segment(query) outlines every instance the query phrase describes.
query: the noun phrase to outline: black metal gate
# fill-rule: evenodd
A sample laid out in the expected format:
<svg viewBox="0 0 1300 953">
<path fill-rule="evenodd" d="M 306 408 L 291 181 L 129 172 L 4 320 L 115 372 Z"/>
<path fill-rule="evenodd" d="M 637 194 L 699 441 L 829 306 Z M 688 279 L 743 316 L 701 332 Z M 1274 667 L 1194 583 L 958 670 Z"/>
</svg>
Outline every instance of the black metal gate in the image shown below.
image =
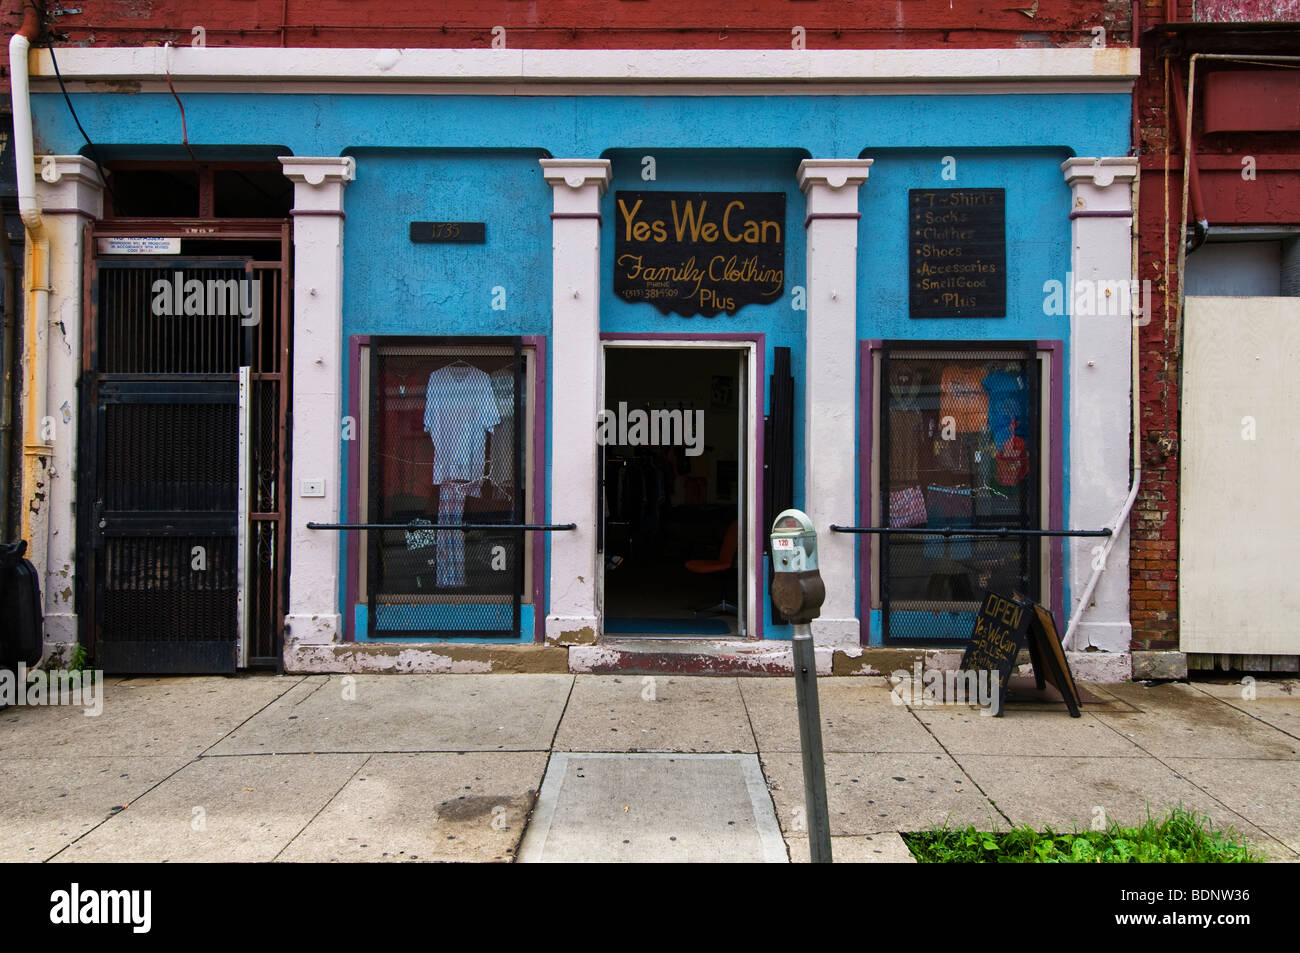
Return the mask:
<svg viewBox="0 0 1300 953">
<path fill-rule="evenodd" d="M 881 523 L 892 531 L 879 536 L 879 590 L 884 644 L 958 644 L 968 640 L 982 589 L 1038 596 L 1041 539 L 1010 532 L 1040 529 L 1041 472 L 1040 373 L 1036 352 L 1021 347 L 994 345 L 920 349 L 915 343 L 886 344 L 881 360 L 880 441 Z M 904 532 L 908 530 L 949 530 L 948 535 Z M 991 535 L 1001 528 L 1008 536 Z"/>
<path fill-rule="evenodd" d="M 238 635 L 237 600 L 238 382 L 217 380 L 184 381 L 103 381 L 98 388 L 97 425 L 93 436 L 102 490 L 90 516 L 99 557 L 96 566 L 96 665 L 108 672 L 234 672 Z"/>
<path fill-rule="evenodd" d="M 279 653 L 285 405 L 283 370 L 287 352 L 284 262 L 257 262 L 245 257 L 101 258 L 93 263 L 83 366 L 83 438 L 80 463 L 82 607 L 96 666 L 110 673 L 231 673 L 241 664 L 275 664 Z M 247 382 L 241 405 L 241 376 Z"/>
<path fill-rule="evenodd" d="M 777 347 L 774 351 L 773 369 L 769 379 L 770 414 L 765 418 L 764 502 L 762 536 L 765 555 L 770 555 L 770 531 L 779 513 L 793 507 L 795 383 L 791 373 L 791 348 Z M 774 625 L 787 623 L 775 603 L 771 600 L 771 611 Z M 775 570 L 775 561 L 770 561 L 768 577 L 769 594 Z"/>
<path fill-rule="evenodd" d="M 367 530 L 366 595 L 371 638 L 518 638 L 521 628 L 521 599 L 524 581 L 524 525 L 526 486 L 524 462 L 525 362 L 519 338 L 442 339 L 430 338 L 371 338 L 369 367 L 368 522 L 403 527 Z"/>
</svg>

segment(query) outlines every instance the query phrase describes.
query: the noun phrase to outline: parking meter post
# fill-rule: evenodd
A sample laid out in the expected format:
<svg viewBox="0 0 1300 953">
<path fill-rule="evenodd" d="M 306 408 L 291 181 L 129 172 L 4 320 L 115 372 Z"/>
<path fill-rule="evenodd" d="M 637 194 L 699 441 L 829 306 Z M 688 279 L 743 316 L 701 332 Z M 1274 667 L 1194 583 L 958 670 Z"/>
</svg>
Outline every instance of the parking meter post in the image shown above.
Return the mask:
<svg viewBox="0 0 1300 953">
<path fill-rule="evenodd" d="M 815 656 L 809 624 L 798 624 L 794 627 L 793 652 L 799 726 L 804 778 L 806 812 L 809 834 L 810 860 L 814 863 L 832 863 L 823 746 L 822 742 Z"/>
<path fill-rule="evenodd" d="M 825 597 L 825 587 L 819 571 L 816 530 L 808 514 L 796 509 L 788 509 L 777 515 L 770 536 L 774 573 L 770 595 L 776 607 L 793 625 L 793 665 L 796 682 L 797 707 L 805 787 L 805 812 L 808 823 L 811 861 L 819 863 L 832 861 L 815 658 L 810 623 L 819 616 Z"/>
</svg>

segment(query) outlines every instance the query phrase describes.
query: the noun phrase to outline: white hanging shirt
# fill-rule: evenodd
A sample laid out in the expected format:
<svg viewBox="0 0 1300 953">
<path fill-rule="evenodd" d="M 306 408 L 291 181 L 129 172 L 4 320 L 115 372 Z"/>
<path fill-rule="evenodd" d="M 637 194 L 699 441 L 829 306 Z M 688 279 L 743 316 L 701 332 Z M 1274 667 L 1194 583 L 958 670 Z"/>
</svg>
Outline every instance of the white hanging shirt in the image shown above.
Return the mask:
<svg viewBox="0 0 1300 953">
<path fill-rule="evenodd" d="M 485 440 L 485 432 L 500 422 L 489 376 L 482 370 L 461 364 L 444 366 L 432 372 L 427 385 L 424 428 L 430 435 L 434 449 L 433 485 L 459 480 L 478 480 L 483 476 Z"/>
</svg>

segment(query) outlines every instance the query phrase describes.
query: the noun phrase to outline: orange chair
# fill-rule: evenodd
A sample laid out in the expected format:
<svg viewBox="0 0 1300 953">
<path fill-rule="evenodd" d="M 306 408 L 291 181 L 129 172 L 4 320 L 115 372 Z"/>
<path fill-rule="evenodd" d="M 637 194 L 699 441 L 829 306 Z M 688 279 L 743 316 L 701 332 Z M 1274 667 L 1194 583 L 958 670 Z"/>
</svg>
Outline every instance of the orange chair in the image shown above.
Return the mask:
<svg viewBox="0 0 1300 953">
<path fill-rule="evenodd" d="M 713 559 L 694 559 L 686 561 L 685 568 L 689 572 L 701 575 L 720 574 L 723 586 L 721 601 L 715 605 L 696 610 L 697 615 L 705 612 L 735 614 L 737 606 L 727 598 L 729 590 L 729 583 L 734 582 L 734 572 L 738 545 L 738 521 L 733 520 L 726 530 L 717 556 Z"/>
</svg>

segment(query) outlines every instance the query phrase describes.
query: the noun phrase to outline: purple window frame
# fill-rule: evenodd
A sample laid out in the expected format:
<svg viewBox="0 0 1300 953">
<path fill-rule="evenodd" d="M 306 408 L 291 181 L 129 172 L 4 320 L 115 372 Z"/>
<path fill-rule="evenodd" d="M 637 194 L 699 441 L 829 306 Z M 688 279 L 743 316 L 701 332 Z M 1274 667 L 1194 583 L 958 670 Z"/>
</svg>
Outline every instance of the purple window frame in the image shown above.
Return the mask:
<svg viewBox="0 0 1300 953">
<path fill-rule="evenodd" d="M 962 345 L 975 349 L 1014 345 L 1025 347 L 1033 346 L 1038 353 L 1046 353 L 1048 380 L 1044 382 L 1049 398 L 1048 425 L 1052 434 L 1050 460 L 1039 463 L 1047 467 L 1050 502 L 1048 516 L 1051 528 L 1063 527 L 1063 395 L 1064 385 L 1063 354 L 1064 346 L 1062 340 L 1034 340 L 1021 342 L 995 341 L 966 341 Z M 879 339 L 859 341 L 859 441 L 858 468 L 859 484 L 858 525 L 870 525 L 873 495 L 871 454 L 874 446 L 874 359 L 877 352 L 883 349 L 885 342 Z M 860 644 L 869 646 L 872 605 L 872 565 L 871 536 L 863 533 L 855 538 L 858 547 Z M 1064 606 L 1064 556 L 1063 537 L 1050 537 L 1048 541 L 1049 611 L 1055 613 Z M 945 342 L 917 340 L 911 343 L 919 350 Z"/>
<path fill-rule="evenodd" d="M 522 348 L 533 349 L 534 385 L 528 397 L 533 400 L 534 432 L 532 436 L 532 465 L 528 474 L 533 490 L 533 504 L 526 517 L 529 522 L 543 523 L 546 503 L 546 398 L 547 338 L 542 335 L 525 335 L 520 338 Z M 543 533 L 531 533 L 533 572 L 531 592 L 533 611 L 533 643 L 540 644 L 545 641 L 545 554 Z M 359 532 L 347 533 L 344 629 L 344 642 L 356 642 L 355 610 L 359 597 Z M 352 335 L 349 340 L 350 381 L 347 397 L 347 412 L 355 420 L 361 421 L 361 349 L 370 345 L 371 335 Z M 360 440 L 349 441 L 347 462 L 349 491 L 346 518 L 349 523 L 361 522 L 360 475 Z M 473 336 L 465 336 L 466 346 L 474 343 Z"/>
</svg>

